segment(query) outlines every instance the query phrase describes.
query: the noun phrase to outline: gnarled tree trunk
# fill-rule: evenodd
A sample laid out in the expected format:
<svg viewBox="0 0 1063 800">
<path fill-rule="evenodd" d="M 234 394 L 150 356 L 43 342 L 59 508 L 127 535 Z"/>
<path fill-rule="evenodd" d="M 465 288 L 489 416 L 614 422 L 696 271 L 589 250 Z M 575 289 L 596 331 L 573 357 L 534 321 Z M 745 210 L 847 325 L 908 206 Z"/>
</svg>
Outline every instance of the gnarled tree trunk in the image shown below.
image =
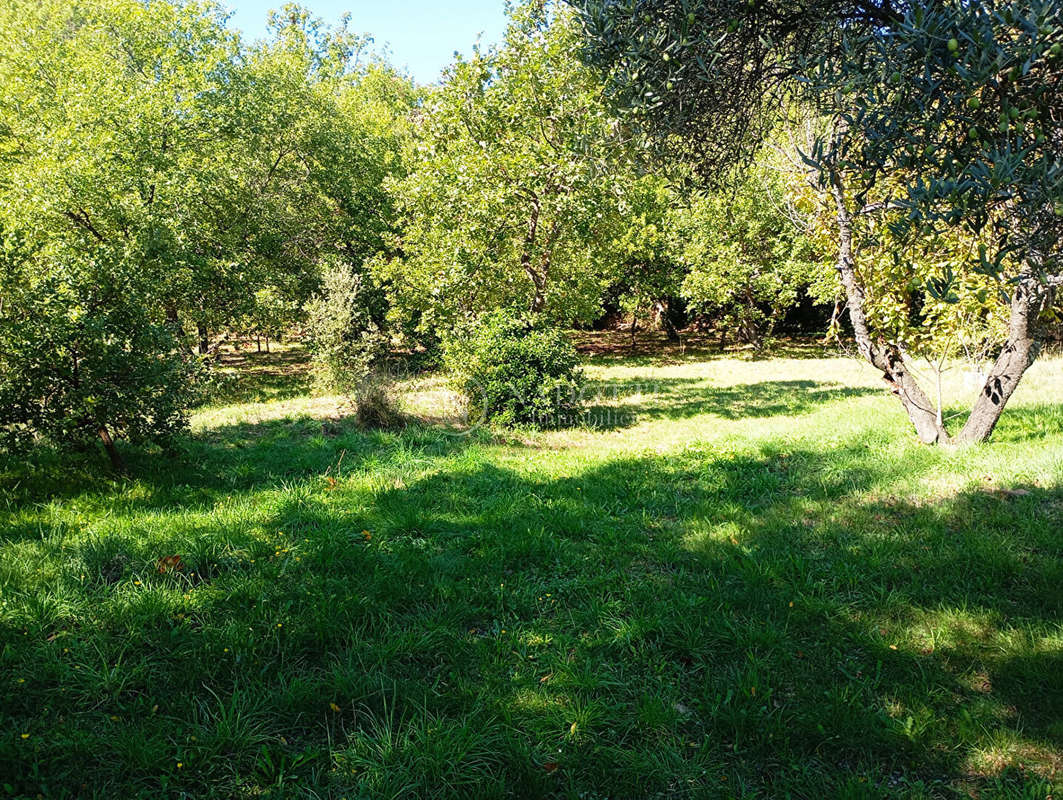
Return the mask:
<svg viewBox="0 0 1063 800">
<path fill-rule="evenodd" d="M 839 236 L 838 272 L 846 295 L 849 314 L 858 348 L 863 356 L 875 367 L 881 371 L 890 391 L 900 399 L 921 441 L 928 444 L 948 443 L 950 438 L 939 418 L 937 410 L 908 369 L 899 347 L 893 344 L 874 341 L 871 337 L 864 308 L 865 293 L 856 274 L 852 238 L 852 217 L 848 208 L 840 178 L 835 173 L 831 178 L 831 190 L 836 206 L 836 218 Z"/>
<path fill-rule="evenodd" d="M 1036 358 L 1041 345 L 1035 334 L 1037 316 L 1053 300 L 1055 278 L 1046 283 L 1038 276 L 1027 270 L 1022 276 L 1012 296 L 1008 338 L 989 373 L 972 411 L 957 440 L 964 443 L 984 442 L 990 437 L 1007 403 L 1025 372 Z"/>
<path fill-rule="evenodd" d="M 835 203 L 840 246 L 837 266 L 845 294 L 856 341 L 862 355 L 881 372 L 891 390 L 901 401 L 921 441 L 930 444 L 943 444 L 953 442 L 943 424 L 940 411 L 929 399 L 907 367 L 902 353 L 897 345 L 871 339 L 864 308 L 864 291 L 855 270 L 852 237 L 852 218 L 845 199 L 844 188 L 837 174 L 831 176 L 831 190 Z M 1006 405 L 1025 372 L 1034 361 L 1041 347 L 1036 332 L 1037 317 L 1052 301 L 1056 288 L 1063 283 L 1063 276 L 1051 276 L 1046 280 L 1028 268 L 1021 276 L 1012 296 L 1008 338 L 989 373 L 965 426 L 955 439 L 956 443 L 979 443 L 989 439 Z"/>
</svg>

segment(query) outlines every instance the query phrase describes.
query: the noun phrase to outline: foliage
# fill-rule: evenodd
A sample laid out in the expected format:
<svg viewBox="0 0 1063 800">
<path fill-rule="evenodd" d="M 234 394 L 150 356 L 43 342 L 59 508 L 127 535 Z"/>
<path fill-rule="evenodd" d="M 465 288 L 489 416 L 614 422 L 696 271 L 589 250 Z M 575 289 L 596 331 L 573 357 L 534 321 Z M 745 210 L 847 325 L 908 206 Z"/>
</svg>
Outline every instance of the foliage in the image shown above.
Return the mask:
<svg viewBox="0 0 1063 800">
<path fill-rule="evenodd" d="M 321 385 L 330 390 L 351 394 L 371 376 L 374 368 L 387 354 L 388 340 L 381 327 L 382 305 L 380 294 L 368 277 L 353 270 L 346 264 L 338 262 L 326 269 L 323 279 L 321 293 L 307 304 L 307 334 L 313 368 Z"/>
<path fill-rule="evenodd" d="M 894 237 L 904 230 L 955 238 L 958 227 L 979 238 L 978 263 L 969 270 L 997 281 L 1009 308 L 1007 336 L 959 438 L 967 443 L 986 440 L 1039 347 L 1040 317 L 1063 279 L 1055 270 L 1062 216 L 1056 214 L 1062 185 L 1058 126 L 1059 56 L 1063 49 L 1059 4 L 1050 0 L 1018 0 L 998 5 L 926 2 L 897 7 L 888 2 L 761 3 L 730 0 L 575 0 L 583 22 L 587 58 L 608 69 L 613 94 L 658 141 L 689 159 L 703 175 L 730 174 L 762 146 L 766 131 L 791 110 L 794 97 L 831 117 L 803 159 L 819 173 L 819 186 L 834 204 L 839 274 L 859 350 L 882 374 L 907 411 L 923 442 L 950 442 L 940 406 L 931 403 L 907 366 L 902 341 L 876 338 L 865 302 L 869 286 L 859 267 L 862 246 L 860 224 L 865 214 L 903 210 L 907 217 L 889 219 Z M 951 269 L 928 269 L 916 278 L 935 301 L 957 298 Z M 897 196 L 866 203 L 881 181 L 903 189 Z M 930 325 L 947 316 L 930 312 L 922 320 Z M 974 281 L 975 297 L 988 288 Z M 924 252 L 933 239 L 913 244 Z"/>
<path fill-rule="evenodd" d="M 242 329 L 247 333 L 256 337 L 265 336 L 267 340 L 279 341 L 302 317 L 302 310 L 299 303 L 285 294 L 277 286 L 268 286 L 255 292 L 251 309 L 248 315 L 240 321 Z"/>
<path fill-rule="evenodd" d="M 1058 103 L 1063 89 L 1063 18 L 1058 1 L 1015 0 L 994 4 L 947 2 L 912 6 L 887 37 L 868 33 L 847 39 L 843 58 L 824 67 L 816 76 L 821 87 L 839 88 L 849 99 L 848 122 L 860 135 L 838 154 L 871 175 L 886 174 L 901 182 L 896 203 L 906 214 L 895 225 L 921 234 L 958 226 L 978 235 L 991 228 L 997 248 L 981 254 L 981 271 L 990 277 L 1007 271 L 1002 262 L 1010 255 L 1048 275 L 1063 272 L 1059 263 L 1063 222 L 1063 124 Z"/>
<path fill-rule="evenodd" d="M 502 425 L 529 425 L 546 428 L 565 427 L 574 424 L 580 409 L 583 377 L 577 352 L 563 332 L 540 322 L 534 322 L 517 313 L 500 310 L 483 316 L 467 330 L 459 330 L 446 342 L 445 361 L 468 405 L 468 417 L 475 422 L 495 422 Z"/>
<path fill-rule="evenodd" d="M 112 440 L 122 438 L 135 442 L 168 441 L 187 424 L 187 409 L 194 398 L 198 361 L 180 350 L 172 330 L 151 318 L 147 312 L 149 295 L 127 275 L 124 284 L 111 283 L 116 277 L 88 263 L 22 260 L 17 252 L 0 253 L 0 358 L 0 437 L 19 450 L 42 439 L 52 442 L 83 446 L 100 437 L 116 467 L 123 466 Z"/>
<path fill-rule="evenodd" d="M 357 264 L 384 248 L 394 217 L 383 182 L 401 169 L 399 154 L 405 116 L 416 96 L 411 84 L 381 62 L 357 63 L 366 41 L 341 27 L 327 32 L 302 9 L 289 5 L 272 17 L 272 38 L 248 48 L 226 29 L 224 12 L 211 2 L 164 3 L 14 0 L 0 10 L 0 227 L 26 260 L 35 294 L 11 292 L 2 299 L 11 320 L 71 300 L 69 315 L 82 329 L 70 328 L 63 313 L 43 313 L 34 337 L 0 342 L 2 349 L 19 351 L 23 387 L 51 386 L 59 352 L 77 351 L 79 391 L 87 397 L 108 397 L 100 424 L 133 434 L 169 431 L 183 415 L 174 404 L 192 393 L 174 353 L 191 322 L 204 353 L 212 333 L 250 320 L 275 332 L 289 321 L 316 287 L 323 258 Z M 113 391 L 114 375 L 85 367 L 86 347 L 100 354 L 125 352 L 129 391 Z M 52 435 L 87 427 L 75 402 L 67 410 L 79 420 L 46 426 Z M 158 421 L 138 426 L 128 421 L 143 418 L 156 402 Z M 40 414 L 25 412 L 18 424 L 44 424 Z M 171 393 L 149 390 L 163 380 L 176 382 Z M 53 401 L 41 395 L 30 403 L 57 409 Z"/>
<path fill-rule="evenodd" d="M 412 85 L 380 61 L 360 62 L 367 41 L 348 32 L 345 21 L 328 31 L 305 10 L 290 4 L 271 16 L 272 37 L 249 48 L 236 68 L 235 83 L 220 96 L 226 118 L 212 157 L 217 175 L 211 175 L 207 224 L 194 243 L 202 251 L 195 271 L 173 276 L 183 282 L 174 288 L 178 306 L 213 328 L 226 327 L 242 314 L 255 315 L 255 294 L 245 287 L 275 287 L 288 302 L 303 303 L 316 291 L 322 259 L 342 259 L 355 266 L 386 248 L 385 237 L 391 234 L 394 214 L 383 182 L 401 171 L 400 151 L 405 116 L 416 98 Z"/>
<path fill-rule="evenodd" d="M 678 200 L 677 191 L 660 176 L 649 174 L 637 176 L 622 172 L 617 175 L 618 183 L 623 187 L 619 212 L 621 221 L 608 258 L 615 263 L 612 289 L 621 310 L 633 314 L 636 322 L 639 314 L 655 312 L 670 335 L 674 335 L 671 301 L 679 295 L 685 269 L 674 254 L 674 226 L 670 214 Z"/>
<path fill-rule="evenodd" d="M 967 357 L 979 367 L 987 355 L 985 345 L 1001 342 L 1007 335 L 1009 303 L 1001 295 L 998 281 L 980 269 L 978 239 L 961 231 L 951 230 L 914 240 L 897 236 L 889 223 L 897 218 L 892 214 L 870 215 L 860 223 L 865 242 L 859 264 L 868 296 L 867 311 L 872 331 L 889 341 L 898 343 L 913 357 L 931 359 Z"/>
<path fill-rule="evenodd" d="M 847 192 L 846 201 L 851 207 L 861 203 L 865 211 L 854 220 L 856 238 L 860 243 L 857 262 L 864 291 L 867 321 L 873 336 L 897 343 L 913 358 L 939 361 L 942 356 L 967 359 L 972 367 L 985 360 L 987 347 L 1007 336 L 1008 298 L 1002 297 L 996 280 L 981 269 L 979 254 L 993 248 L 990 230 L 977 235 L 959 228 L 950 228 L 913 238 L 898 227 L 905 214 L 894 202 L 901 185 L 897 177 L 881 177 L 872 188 Z M 835 202 L 816 167 L 804 161 L 801 153 L 813 151 L 816 126 L 824 127 L 822 121 L 808 116 L 791 122 L 783 139 L 788 142 L 775 159 L 788 215 L 796 220 L 812 249 L 825 254 L 837 250 L 837 226 Z M 816 293 L 825 301 L 830 295 L 824 289 L 839 292 L 836 280 L 821 272 L 822 287 Z M 848 183 L 860 184 L 861 179 L 852 167 L 844 172 Z M 938 290 L 948 284 L 948 292 Z"/>
<path fill-rule="evenodd" d="M 402 213 L 401 257 L 382 264 L 382 273 L 390 281 L 400 315 L 417 316 L 421 330 L 440 331 L 465 314 L 512 305 L 565 322 L 591 319 L 598 309 L 604 279 L 598 253 L 609 240 L 618 202 L 607 168 L 617 139 L 614 124 L 600 102 L 600 87 L 593 73 L 576 59 L 578 39 L 568 11 L 551 3 L 529 2 L 515 7 L 503 43 L 496 49 L 476 52 L 470 60 L 459 59 L 448 71 L 441 87 L 427 97 L 418 119 L 409 175 L 392 186 Z"/>
<path fill-rule="evenodd" d="M 570 0 L 579 13 L 584 39 L 583 58 L 608 74 L 607 92 L 624 116 L 625 122 L 649 134 L 656 153 L 685 162 L 710 183 L 733 173 L 735 166 L 750 162 L 775 128 L 781 110 L 786 109 L 796 95 L 815 100 L 815 92 L 805 92 L 798 79 L 839 51 L 844 32 L 880 29 L 897 15 L 890 0 L 811 0 L 772 0 Z"/>
<path fill-rule="evenodd" d="M 0 349 L 11 359 L 3 380 L 19 402 L 5 406 L 8 425 L 28 426 L 31 432 L 78 443 L 99 432 L 106 445 L 114 435 L 141 438 L 169 435 L 181 425 L 191 392 L 188 365 L 175 353 L 174 330 L 163 327 L 169 280 L 196 259 L 183 242 L 197 238 L 204 205 L 187 201 L 210 183 L 212 137 L 202 135 L 215 116 L 217 92 L 231 80 L 236 46 L 213 6 L 117 1 L 107 4 L 15 1 L 0 6 L 0 86 L 0 229 L 18 261 L 16 277 L 9 275 L 2 300 L 5 323 Z M 217 294 L 224 295 L 224 281 L 218 281 Z"/>
<path fill-rule="evenodd" d="M 786 207 L 782 181 L 770 165 L 761 162 L 733 189 L 695 195 L 688 206 L 675 212 L 673 226 L 679 261 L 688 269 L 680 290 L 694 310 L 714 316 L 721 331 L 735 333 L 741 341 L 757 342 L 772 329 L 778 318 L 798 301 L 799 292 L 807 292 L 820 302 L 832 300 L 838 291 L 823 252 L 805 235 Z"/>
<path fill-rule="evenodd" d="M 187 277 L 210 267 L 212 280 L 201 279 L 198 294 L 210 293 L 216 304 L 230 304 L 232 295 L 244 295 L 232 285 L 248 276 L 216 237 L 243 208 L 240 198 L 226 195 L 234 165 L 220 153 L 239 128 L 226 86 L 237 82 L 237 40 L 223 28 L 218 10 L 211 5 L 126 2 L 101 3 L 24 2 L 17 0 L 0 13 L 4 36 L 2 122 L 4 226 L 24 237 L 41 260 L 81 260 L 111 265 L 113 271 L 135 271 L 154 284 L 160 306 L 173 308 Z"/>
</svg>

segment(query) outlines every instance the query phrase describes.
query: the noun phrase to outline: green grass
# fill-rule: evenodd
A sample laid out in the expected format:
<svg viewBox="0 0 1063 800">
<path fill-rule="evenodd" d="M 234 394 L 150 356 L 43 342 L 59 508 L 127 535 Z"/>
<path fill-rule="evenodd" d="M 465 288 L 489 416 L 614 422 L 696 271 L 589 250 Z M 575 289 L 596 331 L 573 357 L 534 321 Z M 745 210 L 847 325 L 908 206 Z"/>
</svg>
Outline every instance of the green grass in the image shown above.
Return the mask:
<svg viewBox="0 0 1063 800">
<path fill-rule="evenodd" d="M 600 357 L 591 363 L 599 428 L 540 433 L 464 435 L 444 420 L 391 433 L 360 432 L 331 398 L 309 398 L 279 379 L 258 393 L 247 379 L 234 405 L 203 410 L 177 453 L 129 452 L 133 479 L 108 479 L 97 462 L 7 464 L 0 481 L 0 791 L 28 797 L 565 797 L 1046 797 L 1061 790 L 1063 715 L 1063 360 L 1043 360 L 1030 371 L 990 446 L 951 452 L 919 446 L 872 371 L 848 359 L 801 356 L 755 360 L 673 354 L 666 359 Z M 409 385 L 411 407 L 431 417 L 442 388 L 427 378 Z M 177 555 L 184 568 L 159 573 L 158 559 Z"/>
</svg>

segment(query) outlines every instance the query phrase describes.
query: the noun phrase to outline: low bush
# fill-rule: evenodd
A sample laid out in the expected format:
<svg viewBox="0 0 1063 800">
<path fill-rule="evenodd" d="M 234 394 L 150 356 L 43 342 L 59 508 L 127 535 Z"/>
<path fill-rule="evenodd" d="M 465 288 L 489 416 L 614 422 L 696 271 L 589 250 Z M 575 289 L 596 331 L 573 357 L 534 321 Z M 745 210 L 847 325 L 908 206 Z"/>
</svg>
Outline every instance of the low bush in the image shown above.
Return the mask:
<svg viewBox="0 0 1063 800">
<path fill-rule="evenodd" d="M 382 369 L 374 369 L 358 384 L 350 394 L 358 423 L 361 427 L 369 429 L 393 429 L 403 427 L 407 420 L 401 409 L 395 382 L 392 376 Z"/>
<path fill-rule="evenodd" d="M 473 325 L 456 329 L 445 346 L 445 362 L 466 402 L 469 421 L 474 422 L 493 422 L 504 426 L 523 425 L 546 428 L 564 427 L 576 423 L 580 413 L 583 375 L 575 348 L 562 331 L 507 312 L 495 312 L 482 317 Z"/>
</svg>

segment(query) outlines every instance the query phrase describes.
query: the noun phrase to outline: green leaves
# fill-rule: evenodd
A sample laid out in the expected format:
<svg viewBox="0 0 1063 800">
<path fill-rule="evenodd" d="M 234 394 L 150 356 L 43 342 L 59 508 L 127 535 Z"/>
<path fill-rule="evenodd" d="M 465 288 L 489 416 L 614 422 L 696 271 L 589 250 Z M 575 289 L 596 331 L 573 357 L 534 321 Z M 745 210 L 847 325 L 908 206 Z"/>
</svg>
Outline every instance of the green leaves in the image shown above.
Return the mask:
<svg viewBox="0 0 1063 800">
<path fill-rule="evenodd" d="M 402 213 L 402 258 L 381 265 L 380 274 L 392 283 L 398 314 L 417 321 L 421 331 L 444 331 L 457 319 L 504 305 L 521 307 L 567 321 L 590 318 L 596 312 L 605 276 L 600 251 L 610 242 L 617 218 L 618 200 L 612 181 L 622 150 L 617 123 L 601 102 L 598 79 L 577 59 L 578 34 L 565 7 L 529 3 L 517 7 L 502 45 L 451 65 L 442 86 L 428 96 L 415 135 L 409 176 L 390 185 Z"/>
<path fill-rule="evenodd" d="M 1035 0 L 1015 0 L 1003 6 L 940 4 L 911 11 L 889 37 L 873 30 L 848 40 L 829 80 L 841 81 L 865 74 L 868 62 L 889 63 L 903 75 L 902 89 L 889 95 L 866 89 L 857 100 L 858 110 L 851 115 L 853 133 L 861 139 L 859 159 L 866 170 L 903 175 L 908 201 L 922 228 L 960 225 L 977 234 L 990 225 L 1001 242 L 1027 258 L 1032 254 L 1047 265 L 1058 264 L 1060 226 L 1046 210 L 1051 210 L 1063 194 L 1063 164 L 1058 146 L 1060 119 L 1050 110 L 1058 106 L 1063 72 L 1051 53 L 1062 33 L 1058 3 Z"/>
<path fill-rule="evenodd" d="M 484 315 L 473 325 L 456 330 L 446 340 L 446 363 L 466 401 L 469 423 L 494 422 L 503 425 L 527 425 L 544 428 L 568 427 L 576 424 L 582 401 L 583 374 L 579 366 L 580 358 L 574 347 L 562 331 L 544 324 L 544 320 L 527 317 L 516 309 L 500 309 Z"/>
<path fill-rule="evenodd" d="M 743 180 L 734 190 L 696 196 L 688 207 L 677 208 L 672 215 L 678 258 L 688 271 L 682 283 L 681 293 L 693 309 L 702 313 L 711 312 L 719 319 L 721 330 L 734 332 L 747 341 L 756 341 L 771 329 L 775 319 L 796 303 L 800 292 L 806 291 L 824 302 L 833 299 L 836 289 L 823 253 L 783 210 L 788 202 L 776 170 L 765 157 L 747 172 Z"/>
<path fill-rule="evenodd" d="M 368 276 L 356 272 L 348 265 L 338 262 L 330 265 L 325 271 L 321 293 L 307 305 L 307 330 L 314 368 L 319 382 L 325 389 L 349 394 L 355 392 L 387 352 L 387 339 L 381 329 L 384 311 L 382 294 L 372 284 Z"/>
<path fill-rule="evenodd" d="M 366 42 L 342 27 L 327 31 L 305 11 L 290 5 L 274 18 L 274 38 L 247 48 L 226 27 L 223 11 L 211 3 L 108 1 L 14 0 L 0 9 L 0 228 L 28 280 L 3 295 L 0 348 L 10 353 L 9 411 L 0 428 L 84 440 L 105 423 L 118 436 L 149 438 L 176 431 L 193 396 L 194 361 L 187 353 L 185 326 L 190 322 L 207 347 L 212 331 L 249 322 L 269 330 L 292 319 L 320 282 L 320 263 L 337 259 L 356 265 L 386 249 L 395 216 L 383 181 L 400 173 L 406 117 L 417 97 L 411 83 L 377 60 L 358 66 L 354 59 Z M 29 336 L 18 326 L 31 317 L 38 321 Z"/>
<path fill-rule="evenodd" d="M 26 253 L 8 250 L 0 262 L 0 381 L 0 437 L 5 444 L 23 448 L 44 438 L 83 445 L 94 440 L 102 426 L 112 435 L 134 441 L 167 440 L 185 426 L 188 406 L 194 401 L 199 369 L 198 361 L 180 352 L 172 330 L 150 318 L 150 299 L 129 283 L 117 294 L 100 294 L 98 287 L 80 283 L 78 270 L 67 264 L 52 264 L 48 274 L 40 274 Z"/>
</svg>

